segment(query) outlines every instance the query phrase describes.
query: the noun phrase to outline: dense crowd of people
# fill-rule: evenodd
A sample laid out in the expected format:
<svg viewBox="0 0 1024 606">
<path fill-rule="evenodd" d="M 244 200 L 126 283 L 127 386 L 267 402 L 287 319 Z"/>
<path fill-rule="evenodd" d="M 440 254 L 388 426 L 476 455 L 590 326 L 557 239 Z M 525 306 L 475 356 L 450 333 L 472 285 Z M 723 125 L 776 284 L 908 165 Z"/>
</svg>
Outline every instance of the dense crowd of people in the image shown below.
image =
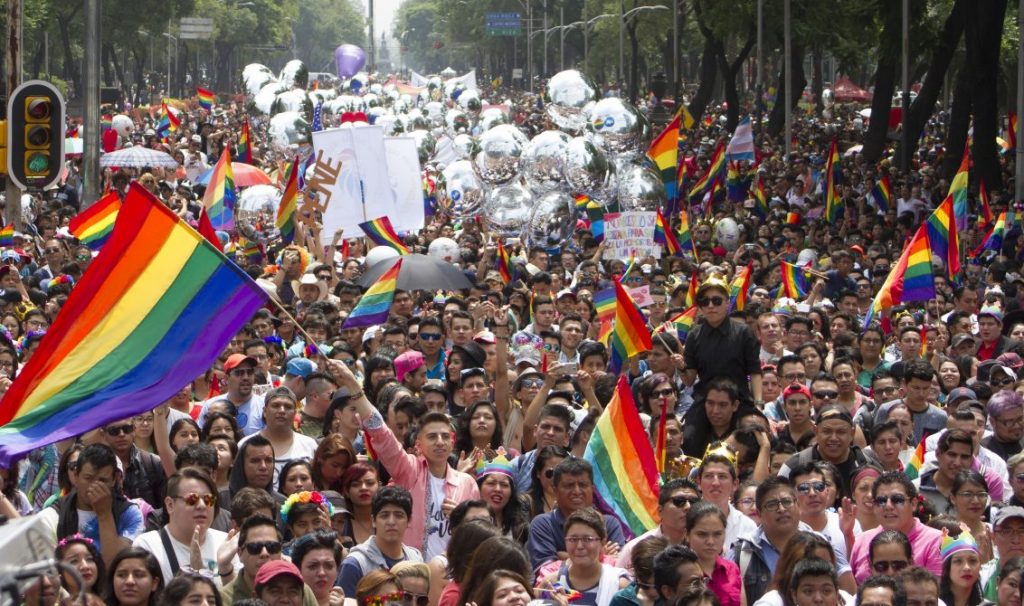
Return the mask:
<svg viewBox="0 0 1024 606">
<path fill-rule="evenodd" d="M 709 214 L 691 213 L 693 252 L 629 260 L 609 258 L 585 215 L 562 247 L 546 249 L 508 240 L 514 279 L 502 279 L 488 222 L 448 216 L 440 203 L 422 230 L 403 239 L 417 253 L 442 236 L 458 242 L 458 263 L 474 287 L 458 292 L 397 290 L 385 324 L 355 328 L 344 325 L 365 289 L 368 243 L 355 235 L 304 230 L 295 244 L 281 245 L 271 217 L 239 222 L 244 237 L 257 245 L 233 258 L 276 299 L 234 336 L 215 365 L 159 407 L 38 450 L 0 471 L 0 515 L 39 517 L 55 534 L 61 573 L 29 586 L 22 599 L 28 606 L 47 606 L 73 599 L 110 606 L 243 604 L 247 606 L 520 606 L 533 600 L 564 605 L 783 606 L 1020 606 L 1024 549 L 1024 281 L 1016 223 L 1008 222 L 1000 249 L 970 256 L 954 282 L 936 260 L 934 299 L 891 307 L 865 326 L 867 311 L 914 230 L 945 197 L 951 180 L 941 173 L 943 116 L 930 122 L 910 172 L 844 155 L 840 191 L 845 213 L 834 225 L 824 220 L 823 167 L 832 136 L 846 149 L 862 140 L 863 126 L 854 112 L 838 107 L 832 120 L 801 119 L 792 155 L 758 131 L 759 172 L 768 192 L 768 213 L 760 216 L 754 199 L 714 201 Z M 653 447 L 664 427 L 665 468 L 654 529 L 634 529 L 602 509 L 586 445 L 617 384 L 593 298 L 615 282 L 649 291 L 643 311 L 654 345 L 622 369 Z M 66 227 L 81 205 L 77 161 L 71 161 L 65 181 L 27 205 L 29 226 L 0 255 L 0 389 L 7 391 L 96 254 L 71 236 Z M 230 102 L 208 112 L 193 106 L 176 132 L 156 134 L 157 116 L 138 111 L 133 134 L 117 143 L 163 149 L 178 159 L 177 169 L 141 168 L 105 172 L 106 188 L 124 193 L 133 179 L 194 224 L 204 189 L 195 182 L 239 136 L 245 110 Z M 716 109 L 685 135 L 680 152 L 702 171 L 725 130 Z M 530 134 L 553 128 L 533 98 L 505 91 L 489 93 L 512 99 L 512 121 Z M 266 137 L 266 120 L 250 115 L 255 162 L 272 176 L 283 170 Z M 781 261 L 813 269 L 806 298 L 780 297 Z M 983 242 L 977 185 L 971 184 L 969 222 L 960 235 L 970 252 Z M 733 277 L 751 267 L 745 307 L 733 310 Z M 881 209 L 869 192 L 886 175 L 896 190 L 890 207 Z M 692 304 L 699 315 L 687 332 L 672 321 Z M 1007 194 L 992 190 L 992 211 L 1015 210 Z M 739 233 L 722 235 L 728 218 Z"/>
</svg>

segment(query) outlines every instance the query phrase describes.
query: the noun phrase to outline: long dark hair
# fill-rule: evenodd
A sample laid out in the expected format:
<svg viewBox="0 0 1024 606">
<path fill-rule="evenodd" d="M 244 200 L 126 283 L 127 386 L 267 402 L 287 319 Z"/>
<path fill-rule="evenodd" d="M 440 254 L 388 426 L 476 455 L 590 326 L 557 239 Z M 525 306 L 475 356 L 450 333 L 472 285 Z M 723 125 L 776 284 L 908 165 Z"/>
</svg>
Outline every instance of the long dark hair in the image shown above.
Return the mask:
<svg viewBox="0 0 1024 606">
<path fill-rule="evenodd" d="M 556 458 L 566 459 L 570 457 L 569 451 L 563 447 L 555 445 L 550 445 L 541 449 L 535 458 L 533 469 L 531 471 L 531 484 L 529 493 L 531 510 L 531 517 L 538 515 L 543 512 L 544 504 L 544 497 L 543 488 L 540 481 L 540 474 L 546 462 L 551 459 Z"/>
<path fill-rule="evenodd" d="M 496 449 L 503 444 L 503 427 L 500 415 L 495 405 L 487 400 L 479 400 L 468 407 L 459 419 L 455 440 L 454 453 L 464 452 L 468 454 L 472 452 L 474 448 L 470 430 L 471 417 L 479 407 L 489 407 L 495 420 L 495 427 L 489 442 L 490 448 Z"/>
<path fill-rule="evenodd" d="M 945 604 L 950 605 L 955 603 L 950 580 L 951 565 L 955 553 L 944 559 L 941 578 L 940 582 L 939 597 Z M 981 603 L 983 598 L 981 588 L 980 577 L 973 585 L 967 602 L 967 606 L 977 606 Z"/>
<path fill-rule="evenodd" d="M 516 485 L 515 478 L 509 478 L 510 496 L 502 511 L 502 522 L 501 529 L 502 533 L 515 539 L 525 545 L 528 534 L 530 521 L 529 508 L 518 492 Z M 477 483 L 479 488 L 490 474 L 486 474 L 477 478 Z"/>
<path fill-rule="evenodd" d="M 147 601 L 147 606 L 155 605 L 164 585 L 164 581 L 160 564 L 156 557 L 147 550 L 139 547 L 131 547 L 121 550 L 112 561 L 107 575 L 106 600 L 108 606 L 120 606 L 114 591 L 114 581 L 119 565 L 126 560 L 135 559 L 142 560 L 147 570 L 156 581 L 153 589 Z"/>
<path fill-rule="evenodd" d="M 90 591 L 97 594 L 101 593 L 101 586 L 107 576 L 105 566 L 102 555 L 92 540 L 79 534 L 77 534 L 60 541 L 55 551 L 55 559 L 61 561 L 69 548 L 74 545 L 84 545 L 93 559 L 97 569 L 96 577 L 92 588 L 88 590 L 81 588 L 81 591 Z M 62 586 L 68 591 L 74 594 L 69 586 L 69 577 L 62 573 L 61 578 Z"/>
<path fill-rule="evenodd" d="M 215 602 L 212 606 L 223 606 L 223 600 L 220 592 L 212 580 L 198 574 L 192 573 L 182 573 L 169 582 L 160 597 L 159 606 L 180 606 L 191 591 L 193 586 L 198 583 L 206 584 L 213 591 Z"/>
</svg>

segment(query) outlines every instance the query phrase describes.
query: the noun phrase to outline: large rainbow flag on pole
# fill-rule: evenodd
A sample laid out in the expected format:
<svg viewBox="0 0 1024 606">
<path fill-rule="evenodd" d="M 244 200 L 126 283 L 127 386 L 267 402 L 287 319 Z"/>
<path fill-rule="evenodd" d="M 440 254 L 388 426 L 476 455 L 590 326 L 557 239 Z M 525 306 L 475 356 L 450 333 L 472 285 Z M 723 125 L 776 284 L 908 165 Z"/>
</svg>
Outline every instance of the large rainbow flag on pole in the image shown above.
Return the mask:
<svg viewBox="0 0 1024 606">
<path fill-rule="evenodd" d="M 280 230 L 281 239 L 284 244 L 291 244 L 295 238 L 296 229 L 295 225 L 299 195 L 298 186 L 298 174 L 299 166 L 298 157 L 291 164 L 286 183 L 279 206 L 274 225 Z"/>
<path fill-rule="evenodd" d="M 912 239 L 904 249 L 897 263 L 890 271 L 868 310 L 863 325 L 865 329 L 879 312 L 904 302 L 917 301 L 926 301 L 934 298 L 935 292 L 931 261 L 931 253 L 928 241 L 926 225 L 922 224 Z"/>
<path fill-rule="evenodd" d="M 228 231 L 234 229 L 233 210 L 237 199 L 231 163 L 231 153 L 229 148 L 225 147 L 210 177 L 207 188 L 204 194 L 203 205 L 209 216 L 212 226 L 216 229 Z"/>
<path fill-rule="evenodd" d="M 585 449 L 584 457 L 593 467 L 595 493 L 598 507 L 619 519 L 620 523 L 634 535 L 640 535 L 658 525 L 659 473 L 654 451 L 648 439 L 625 376 L 621 376 L 618 381 L 614 395 L 596 424 Z"/>
<path fill-rule="evenodd" d="M 249 164 L 253 164 L 252 153 L 252 145 L 250 135 L 250 131 L 248 119 L 243 122 L 242 129 L 235 151 L 236 161 Z"/>
<path fill-rule="evenodd" d="M 72 235 L 93 250 L 98 250 L 110 237 L 122 204 L 117 191 L 111 191 L 91 206 L 78 214 L 70 221 L 68 228 Z"/>
<path fill-rule="evenodd" d="M 169 399 L 194 377 L 206 372 L 233 336 L 268 299 L 264 291 L 200 235 L 139 185 L 133 182 L 120 211 L 111 237 L 78 283 L 34 354 L 0 402 L 0 465 L 8 465 L 15 458 L 31 450 L 152 409 Z"/>
<path fill-rule="evenodd" d="M 650 333 L 648 332 L 643 314 L 631 296 L 619 281 L 615 281 L 615 325 L 611 335 L 611 352 L 610 371 L 614 374 L 618 374 L 627 362 L 629 358 L 639 353 L 651 350 L 653 346 Z"/>
<path fill-rule="evenodd" d="M 678 112 L 674 118 L 661 133 L 652 142 L 645 154 L 655 166 L 662 179 L 666 192 L 666 197 L 670 204 L 677 198 L 677 176 L 676 172 L 678 153 L 679 134 L 681 123 L 681 117 Z"/>
<path fill-rule="evenodd" d="M 341 328 L 346 328 L 370 326 L 377 324 L 382 324 L 387 321 L 397 287 L 397 282 L 403 259 L 399 258 L 390 269 L 379 278 L 359 300 L 359 301 Z"/>
<path fill-rule="evenodd" d="M 932 251 L 945 265 L 947 279 L 952 282 L 957 281 L 961 270 L 960 257 L 961 252 L 954 212 L 954 199 L 948 196 L 926 220 L 928 239 Z"/>
<path fill-rule="evenodd" d="M 211 91 L 205 88 L 197 87 L 196 90 L 196 96 L 198 104 L 206 111 L 211 111 L 216 100 L 216 95 Z"/>
</svg>

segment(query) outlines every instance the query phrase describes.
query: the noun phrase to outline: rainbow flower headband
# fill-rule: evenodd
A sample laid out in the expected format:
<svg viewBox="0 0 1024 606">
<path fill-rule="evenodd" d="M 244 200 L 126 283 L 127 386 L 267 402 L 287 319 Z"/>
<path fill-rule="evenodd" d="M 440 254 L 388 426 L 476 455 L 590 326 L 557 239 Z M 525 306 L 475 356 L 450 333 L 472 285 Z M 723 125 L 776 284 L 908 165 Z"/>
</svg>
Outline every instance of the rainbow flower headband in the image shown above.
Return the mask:
<svg viewBox="0 0 1024 606">
<path fill-rule="evenodd" d="M 326 508 L 329 516 L 333 518 L 334 512 L 334 507 L 320 492 L 314 491 L 302 491 L 289 496 L 281 508 L 280 513 L 282 521 L 287 524 L 290 511 L 296 503 L 313 503 Z"/>
</svg>

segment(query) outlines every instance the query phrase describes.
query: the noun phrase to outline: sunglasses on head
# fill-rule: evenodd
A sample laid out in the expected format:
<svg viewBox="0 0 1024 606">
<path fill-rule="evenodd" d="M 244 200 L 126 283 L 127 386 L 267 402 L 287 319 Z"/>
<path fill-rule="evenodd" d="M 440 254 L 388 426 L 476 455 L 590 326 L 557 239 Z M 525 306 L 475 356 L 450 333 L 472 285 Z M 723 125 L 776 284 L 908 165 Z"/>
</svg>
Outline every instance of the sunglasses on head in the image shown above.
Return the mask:
<svg viewBox="0 0 1024 606">
<path fill-rule="evenodd" d="M 697 303 L 699 307 L 718 306 L 724 304 L 726 298 L 719 296 L 713 296 L 711 297 L 706 297 L 698 299 Z"/>
<path fill-rule="evenodd" d="M 265 548 L 269 554 L 273 555 L 281 552 L 282 548 L 282 543 L 279 541 L 256 541 L 252 542 L 247 542 L 244 547 L 249 554 L 255 556 L 260 554 Z"/>
</svg>

